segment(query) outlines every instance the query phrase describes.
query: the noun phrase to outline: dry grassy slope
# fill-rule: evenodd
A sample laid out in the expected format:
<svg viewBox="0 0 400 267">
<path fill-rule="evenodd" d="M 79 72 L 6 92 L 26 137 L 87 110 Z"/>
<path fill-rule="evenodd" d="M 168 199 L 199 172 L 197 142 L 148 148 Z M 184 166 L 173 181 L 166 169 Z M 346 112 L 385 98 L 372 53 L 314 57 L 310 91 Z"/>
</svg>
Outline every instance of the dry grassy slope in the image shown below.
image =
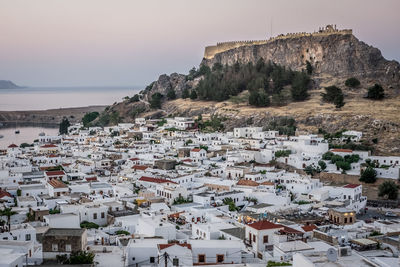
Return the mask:
<svg viewBox="0 0 400 267">
<path fill-rule="evenodd" d="M 367 89 L 345 90 L 346 95 L 345 99 L 346 105 L 340 109 L 336 109 L 332 104 L 322 103 L 320 94 L 323 90 L 310 90 L 310 99 L 304 102 L 295 102 L 282 107 L 255 108 L 250 106 L 245 103 L 239 104 L 235 104 L 229 101 L 221 102 L 214 102 L 196 101 L 179 99 L 167 102 L 163 106 L 164 114 L 183 115 L 198 115 L 204 113 L 218 114 L 227 118 L 226 125 L 228 129 L 237 126 L 242 126 L 250 124 L 262 126 L 267 125 L 271 119 L 282 116 L 290 116 L 296 119 L 299 129 L 315 133 L 321 128 L 325 129 L 331 132 L 337 131 L 343 129 L 349 129 L 363 131 L 366 139 L 371 140 L 378 137 L 378 143 L 376 146 L 377 154 L 387 155 L 391 154 L 400 155 L 400 96 L 393 97 L 382 101 L 373 101 L 362 98 L 361 96 Z M 150 112 L 145 115 L 152 115 Z"/>
</svg>

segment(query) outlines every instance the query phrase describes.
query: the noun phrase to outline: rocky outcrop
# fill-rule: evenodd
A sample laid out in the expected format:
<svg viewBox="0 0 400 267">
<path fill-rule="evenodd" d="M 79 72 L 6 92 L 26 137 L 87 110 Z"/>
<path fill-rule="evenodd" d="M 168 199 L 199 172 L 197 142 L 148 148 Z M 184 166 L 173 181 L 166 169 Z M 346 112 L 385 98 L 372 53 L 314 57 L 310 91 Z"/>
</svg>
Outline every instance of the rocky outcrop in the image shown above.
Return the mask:
<svg viewBox="0 0 400 267">
<path fill-rule="evenodd" d="M 382 55 L 379 49 L 370 46 L 360 41 L 352 34 L 336 34 L 316 36 L 305 36 L 283 39 L 277 39 L 268 43 L 242 46 L 219 53 L 208 59 L 204 58 L 202 62 L 210 67 L 217 63 L 233 65 L 236 61 L 246 63 L 250 62 L 255 63 L 261 58 L 290 68 L 294 70 L 301 70 L 306 68 L 306 62 L 309 61 L 313 67 L 313 74 L 318 82 L 322 80 L 327 76 L 336 77 L 344 79 L 351 77 L 356 77 L 368 83 L 380 83 L 387 89 L 393 89 L 392 92 L 398 94 L 400 86 L 400 66 L 398 62 L 386 60 Z"/>
</svg>

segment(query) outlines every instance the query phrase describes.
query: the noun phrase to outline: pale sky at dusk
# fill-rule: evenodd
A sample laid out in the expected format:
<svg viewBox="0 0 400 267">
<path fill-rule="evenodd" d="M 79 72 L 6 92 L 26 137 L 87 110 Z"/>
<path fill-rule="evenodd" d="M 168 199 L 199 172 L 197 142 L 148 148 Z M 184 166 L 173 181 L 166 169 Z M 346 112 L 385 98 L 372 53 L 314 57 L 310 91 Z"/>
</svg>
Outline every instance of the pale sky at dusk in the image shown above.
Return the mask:
<svg viewBox="0 0 400 267">
<path fill-rule="evenodd" d="M 147 0 L 143 1 L 125 0 L 0 0 L 0 79 L 11 80 L 20 85 L 35 86 L 67 86 L 144 85 L 154 80 L 161 74 L 174 72 L 187 73 L 191 67 L 198 66 L 203 56 L 204 46 L 221 41 L 257 39 L 264 39 L 270 36 L 270 27 L 272 19 L 273 36 L 282 33 L 303 31 L 311 32 L 327 24 L 337 24 L 337 28 L 352 28 L 355 35 L 361 40 L 380 49 L 385 58 L 400 61 L 400 0 L 336 0 L 332 1 L 318 0 L 240 0 L 203 0 L 199 1 L 181 0 Z"/>
</svg>

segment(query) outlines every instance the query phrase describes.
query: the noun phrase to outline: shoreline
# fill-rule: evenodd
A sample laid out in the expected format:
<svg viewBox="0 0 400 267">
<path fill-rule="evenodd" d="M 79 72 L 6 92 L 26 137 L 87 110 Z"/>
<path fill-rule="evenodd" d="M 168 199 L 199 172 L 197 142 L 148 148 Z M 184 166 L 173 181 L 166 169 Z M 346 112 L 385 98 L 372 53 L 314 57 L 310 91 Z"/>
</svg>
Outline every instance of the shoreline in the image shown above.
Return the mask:
<svg viewBox="0 0 400 267">
<path fill-rule="evenodd" d="M 94 106 L 63 108 L 54 109 L 38 110 L 14 111 L 0 111 L 0 121 L 3 125 L 2 128 L 15 127 L 16 124 L 22 126 L 38 126 L 57 127 L 63 118 L 63 117 L 67 117 L 70 123 L 75 123 L 80 122 L 83 116 L 88 112 L 97 112 L 101 113 L 108 105 L 96 105 Z"/>
</svg>

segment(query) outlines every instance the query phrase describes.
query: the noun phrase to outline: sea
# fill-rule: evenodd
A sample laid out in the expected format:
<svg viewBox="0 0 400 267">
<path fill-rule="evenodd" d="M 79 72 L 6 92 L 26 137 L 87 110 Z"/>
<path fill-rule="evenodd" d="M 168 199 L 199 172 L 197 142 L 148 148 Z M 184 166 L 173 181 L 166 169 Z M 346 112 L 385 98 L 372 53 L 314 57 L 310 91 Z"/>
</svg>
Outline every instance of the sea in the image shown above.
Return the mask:
<svg viewBox="0 0 400 267">
<path fill-rule="evenodd" d="M 143 88 L 139 86 L 126 87 L 118 86 L 105 86 L 103 87 L 32 87 L 13 89 L 0 89 L 0 111 L 14 111 L 41 110 L 89 106 L 98 105 L 110 105 L 121 100 L 126 96 L 131 97 Z M 18 126 L 19 134 L 15 134 L 15 128 L 8 128 L 0 127 L 0 148 L 4 148 L 12 143 L 19 145 L 22 143 L 31 143 L 38 138 L 39 133 L 43 132 L 48 135 L 55 135 L 59 130 L 55 128 L 43 128 L 43 126 Z"/>
</svg>

